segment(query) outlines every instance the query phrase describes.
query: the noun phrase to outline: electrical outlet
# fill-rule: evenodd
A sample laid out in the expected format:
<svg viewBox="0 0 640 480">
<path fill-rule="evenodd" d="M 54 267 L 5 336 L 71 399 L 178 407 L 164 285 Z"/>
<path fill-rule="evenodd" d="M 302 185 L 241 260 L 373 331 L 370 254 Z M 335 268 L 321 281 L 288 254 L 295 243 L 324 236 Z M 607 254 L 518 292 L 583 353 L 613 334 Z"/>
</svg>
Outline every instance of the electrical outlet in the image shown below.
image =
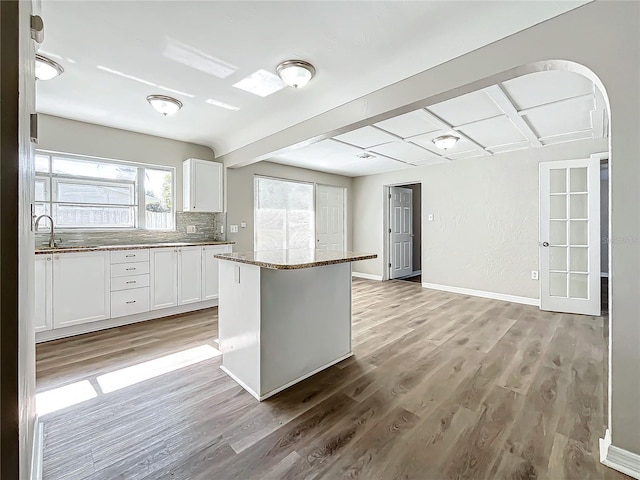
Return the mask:
<svg viewBox="0 0 640 480">
<path fill-rule="evenodd" d="M 539 278 L 539 276 L 538 271 L 533 270 L 532 272 L 531 270 L 531 279 L 534 280 L 538 280 Z"/>
<path fill-rule="evenodd" d="M 247 223 L 243 221 L 243 222 L 240 223 L 240 227 L 242 228 L 246 228 L 247 224 Z"/>
<path fill-rule="evenodd" d="M 196 233 L 196 226 L 194 225 L 188 225 L 186 228 L 187 233 Z"/>
<path fill-rule="evenodd" d="M 238 225 L 230 225 L 230 233 L 238 233 Z"/>
</svg>

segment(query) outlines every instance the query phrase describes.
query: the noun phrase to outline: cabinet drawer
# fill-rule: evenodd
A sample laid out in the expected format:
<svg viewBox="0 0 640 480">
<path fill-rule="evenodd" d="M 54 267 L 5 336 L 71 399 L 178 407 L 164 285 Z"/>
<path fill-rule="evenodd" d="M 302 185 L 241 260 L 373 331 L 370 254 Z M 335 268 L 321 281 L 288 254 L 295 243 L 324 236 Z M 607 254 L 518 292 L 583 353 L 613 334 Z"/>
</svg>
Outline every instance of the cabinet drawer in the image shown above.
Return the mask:
<svg viewBox="0 0 640 480">
<path fill-rule="evenodd" d="M 111 293 L 111 316 L 112 318 L 141 313 L 149 311 L 149 287 L 118 291 Z"/>
<path fill-rule="evenodd" d="M 116 277 L 111 280 L 111 292 L 116 291 L 146 287 L 150 286 L 150 278 L 149 274 L 144 274 L 142 275 L 136 275 L 121 277 Z"/>
<path fill-rule="evenodd" d="M 137 250 L 111 251 L 111 264 L 127 263 L 149 261 L 149 249 L 141 249 Z"/>
<path fill-rule="evenodd" d="M 149 273 L 149 262 L 135 262 L 133 263 L 129 263 L 117 264 L 111 265 L 111 278 L 119 277 L 135 275 L 141 275 Z"/>
</svg>

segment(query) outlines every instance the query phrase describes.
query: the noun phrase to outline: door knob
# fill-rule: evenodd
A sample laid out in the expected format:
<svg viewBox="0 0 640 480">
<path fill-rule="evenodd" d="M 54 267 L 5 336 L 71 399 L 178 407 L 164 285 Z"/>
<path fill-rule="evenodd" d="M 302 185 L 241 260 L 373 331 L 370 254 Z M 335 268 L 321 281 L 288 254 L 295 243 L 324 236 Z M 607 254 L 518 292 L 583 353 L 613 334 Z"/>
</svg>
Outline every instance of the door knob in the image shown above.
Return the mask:
<svg viewBox="0 0 640 480">
<path fill-rule="evenodd" d="M 542 244 L 543 247 L 549 247 L 549 242 L 544 241 Z"/>
</svg>

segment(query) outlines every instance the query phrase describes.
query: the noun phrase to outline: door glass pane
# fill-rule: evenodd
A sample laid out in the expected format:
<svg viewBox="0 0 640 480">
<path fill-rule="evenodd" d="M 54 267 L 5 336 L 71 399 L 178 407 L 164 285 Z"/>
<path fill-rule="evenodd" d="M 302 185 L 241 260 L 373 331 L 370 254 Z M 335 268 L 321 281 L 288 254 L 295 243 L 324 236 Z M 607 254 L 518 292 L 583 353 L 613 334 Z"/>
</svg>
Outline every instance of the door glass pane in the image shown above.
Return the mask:
<svg viewBox="0 0 640 480">
<path fill-rule="evenodd" d="M 567 297 L 567 273 L 558 273 L 552 272 L 549 276 L 549 295 L 557 297 Z"/>
<path fill-rule="evenodd" d="M 550 172 L 550 193 L 566 193 L 566 169 L 551 169 Z"/>
<path fill-rule="evenodd" d="M 571 273 L 570 276 L 570 297 L 573 298 L 588 299 L 588 274 L 583 274 Z"/>
<path fill-rule="evenodd" d="M 570 270 L 573 272 L 588 272 L 588 247 L 572 247 L 570 250 Z"/>
<path fill-rule="evenodd" d="M 549 262 L 550 270 L 567 271 L 567 247 L 549 247 L 550 252 L 549 257 Z"/>
<path fill-rule="evenodd" d="M 588 194 L 571 194 L 570 197 L 570 218 L 573 219 L 580 219 L 578 218 L 586 219 L 588 215 Z"/>
<path fill-rule="evenodd" d="M 567 199 L 566 195 L 554 195 L 550 197 L 550 219 L 566 219 L 566 205 Z"/>
<path fill-rule="evenodd" d="M 567 225 L 567 221 L 550 221 L 550 237 L 549 242 L 553 245 L 567 245 L 567 230 L 566 232 Z"/>
<path fill-rule="evenodd" d="M 588 221 L 570 221 L 570 245 L 588 245 Z"/>
<path fill-rule="evenodd" d="M 587 167 L 583 167 L 579 168 L 570 168 L 570 192 L 587 192 Z"/>
</svg>

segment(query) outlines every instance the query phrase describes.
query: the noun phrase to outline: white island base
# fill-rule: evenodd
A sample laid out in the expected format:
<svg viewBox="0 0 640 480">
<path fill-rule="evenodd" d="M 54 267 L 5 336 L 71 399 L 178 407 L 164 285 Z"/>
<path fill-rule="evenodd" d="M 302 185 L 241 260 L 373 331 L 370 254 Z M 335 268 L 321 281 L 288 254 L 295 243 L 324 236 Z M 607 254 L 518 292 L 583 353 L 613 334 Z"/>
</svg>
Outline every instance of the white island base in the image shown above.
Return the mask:
<svg viewBox="0 0 640 480">
<path fill-rule="evenodd" d="M 223 359 L 222 369 L 253 396 L 261 401 L 318 372 L 351 356 L 351 262 L 296 269 L 275 269 L 231 261 L 222 260 L 219 264 L 219 341 Z"/>
</svg>

